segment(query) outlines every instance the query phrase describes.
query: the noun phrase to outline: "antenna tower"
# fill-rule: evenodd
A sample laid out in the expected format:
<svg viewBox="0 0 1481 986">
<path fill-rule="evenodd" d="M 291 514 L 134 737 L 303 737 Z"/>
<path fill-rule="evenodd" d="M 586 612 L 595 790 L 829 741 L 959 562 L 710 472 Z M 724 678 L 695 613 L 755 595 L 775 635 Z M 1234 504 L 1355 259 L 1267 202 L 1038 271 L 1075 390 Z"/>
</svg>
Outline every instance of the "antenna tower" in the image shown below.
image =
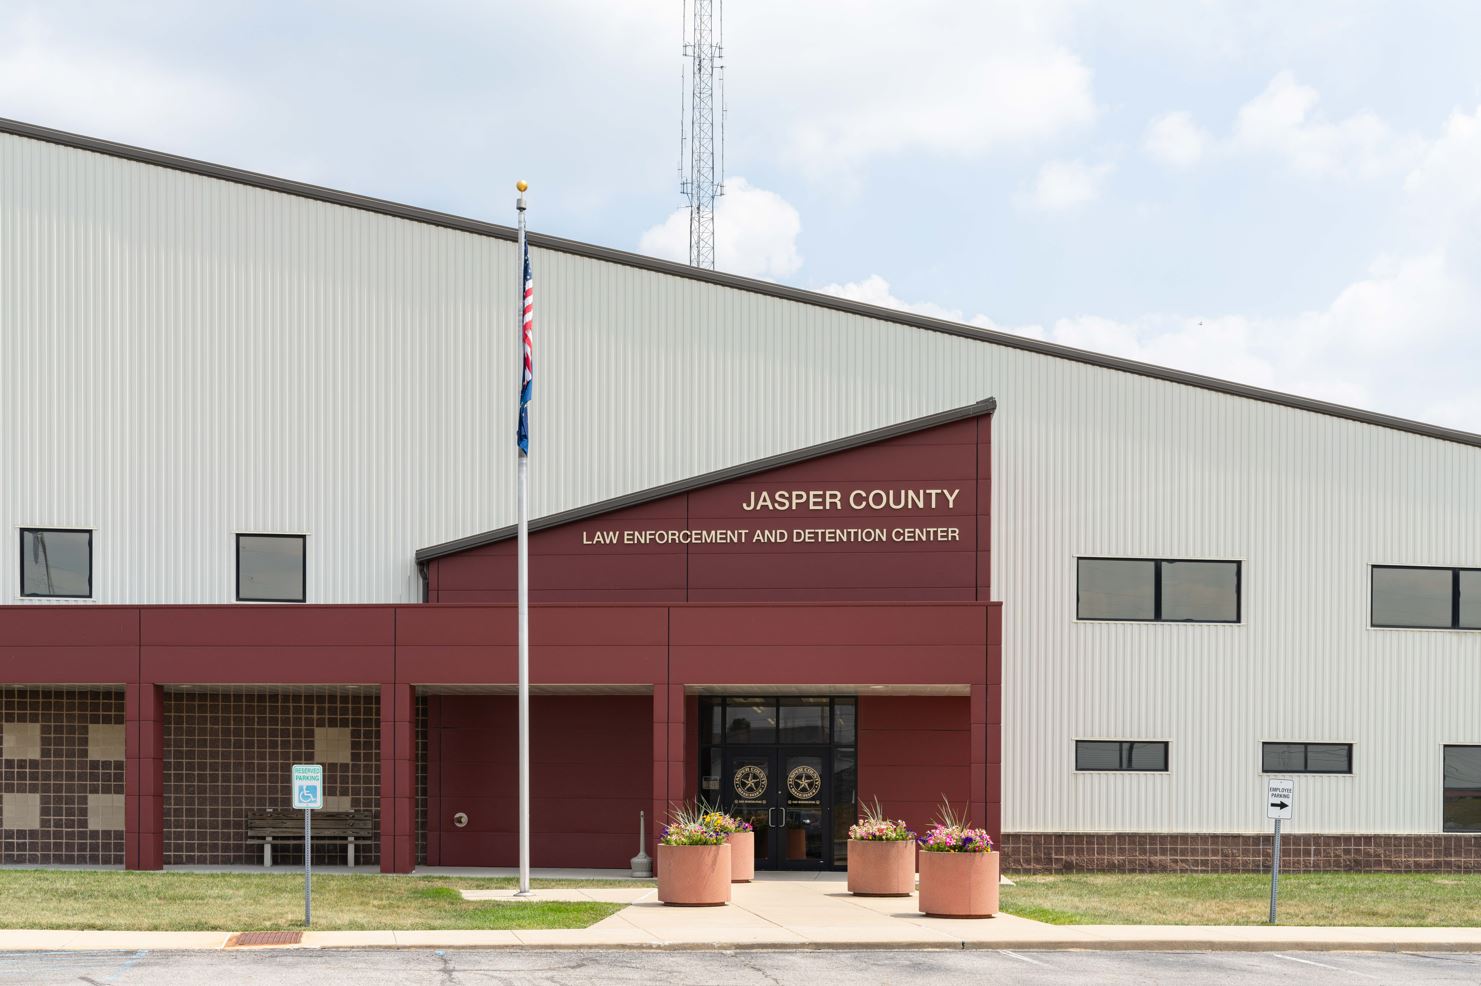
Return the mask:
<svg viewBox="0 0 1481 986">
<path fill-rule="evenodd" d="M 680 189 L 688 204 L 690 265 L 708 269 L 715 269 L 714 223 L 715 200 L 724 194 L 724 131 L 723 0 L 682 0 L 685 40 L 683 47 L 684 63 L 681 81 Z"/>
</svg>

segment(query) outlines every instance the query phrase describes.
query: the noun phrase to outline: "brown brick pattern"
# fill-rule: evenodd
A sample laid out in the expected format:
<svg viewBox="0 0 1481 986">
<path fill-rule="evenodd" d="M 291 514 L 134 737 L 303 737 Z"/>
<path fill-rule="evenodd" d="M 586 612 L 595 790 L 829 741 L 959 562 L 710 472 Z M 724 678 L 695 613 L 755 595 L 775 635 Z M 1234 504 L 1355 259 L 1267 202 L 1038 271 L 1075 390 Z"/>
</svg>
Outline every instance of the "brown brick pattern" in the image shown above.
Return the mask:
<svg viewBox="0 0 1481 986">
<path fill-rule="evenodd" d="M 1087 871 L 1215 873 L 1264 871 L 1270 868 L 1273 840 L 1272 835 L 1111 833 L 1085 834 L 1005 833 L 1002 840 L 1003 867 L 1007 872 L 1034 873 Z M 1481 873 L 1481 835 L 1318 835 L 1282 833 L 1282 871 L 1287 872 L 1327 871 Z"/>
<path fill-rule="evenodd" d="M 316 730 L 342 729 L 349 730 L 348 762 L 325 762 L 325 793 L 335 806 L 379 813 L 380 718 L 377 692 L 294 693 L 169 691 L 164 698 L 164 859 L 165 865 L 260 864 L 262 845 L 246 843 L 245 826 L 249 811 L 288 806 L 290 765 L 314 762 Z M 314 863 L 342 867 L 347 854 L 342 843 L 315 845 Z M 379 860 L 379 840 L 356 844 L 357 866 Z M 274 848 L 274 864 L 302 862 L 301 848 L 286 845 Z"/>
<path fill-rule="evenodd" d="M 124 861 L 124 833 L 116 806 L 124 796 L 124 762 L 121 752 L 117 759 L 89 760 L 89 729 L 90 725 L 124 726 L 124 691 L 27 689 L 0 689 L 0 738 L 7 723 L 39 725 L 39 750 L 21 749 L 12 742 L 8 752 L 40 755 L 0 759 L 0 805 L 13 796 L 9 809 L 0 813 L 0 826 L 5 817 L 26 819 L 28 828 L 0 828 L 0 863 L 122 865 Z M 29 827 L 30 807 L 38 807 L 36 828 Z M 94 827 L 89 825 L 90 801 Z"/>
</svg>

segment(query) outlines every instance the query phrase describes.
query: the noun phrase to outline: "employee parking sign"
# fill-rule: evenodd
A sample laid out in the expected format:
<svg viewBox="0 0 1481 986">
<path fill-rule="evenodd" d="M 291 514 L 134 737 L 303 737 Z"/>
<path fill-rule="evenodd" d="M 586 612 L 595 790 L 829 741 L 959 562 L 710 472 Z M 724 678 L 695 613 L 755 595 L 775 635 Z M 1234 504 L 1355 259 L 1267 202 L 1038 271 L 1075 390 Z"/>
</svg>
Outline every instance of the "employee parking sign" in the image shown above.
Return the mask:
<svg viewBox="0 0 1481 986">
<path fill-rule="evenodd" d="M 292 793 L 291 805 L 292 809 L 318 810 L 323 808 L 323 766 L 318 764 L 296 764 L 292 766 L 291 779 Z"/>
</svg>

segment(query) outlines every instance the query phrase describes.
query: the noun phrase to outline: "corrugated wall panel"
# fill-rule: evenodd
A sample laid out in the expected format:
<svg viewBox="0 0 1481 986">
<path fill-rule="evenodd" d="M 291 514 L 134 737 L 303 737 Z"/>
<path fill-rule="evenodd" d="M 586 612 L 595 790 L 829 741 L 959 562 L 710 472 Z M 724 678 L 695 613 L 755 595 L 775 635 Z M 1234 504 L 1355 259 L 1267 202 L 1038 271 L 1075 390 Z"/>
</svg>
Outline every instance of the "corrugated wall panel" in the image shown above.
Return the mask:
<svg viewBox="0 0 1481 986">
<path fill-rule="evenodd" d="M 1369 564 L 1481 565 L 1480 449 L 569 254 L 535 251 L 537 302 L 534 513 L 548 513 L 994 396 L 1000 402 L 994 425 L 994 592 L 1005 604 L 1004 828 L 1009 831 L 1263 831 L 1261 740 L 1354 742 L 1355 775 L 1299 779 L 1295 832 L 1438 832 L 1441 744 L 1481 741 L 1481 633 L 1368 629 Z M 106 602 L 218 602 L 232 599 L 235 531 L 307 532 L 310 600 L 321 603 L 415 600 L 414 549 L 512 522 L 514 354 L 513 244 L 10 136 L 0 136 L 0 519 L 11 540 L 23 524 L 97 529 L 96 599 Z M 1089 555 L 1237 558 L 1244 562 L 1244 622 L 1238 626 L 1081 623 L 1074 620 L 1074 558 Z M 1168 739 L 1172 769 L 1165 775 L 1074 774 L 1074 738 Z M 14 561 L 0 564 L 0 601 L 19 601 Z"/>
</svg>

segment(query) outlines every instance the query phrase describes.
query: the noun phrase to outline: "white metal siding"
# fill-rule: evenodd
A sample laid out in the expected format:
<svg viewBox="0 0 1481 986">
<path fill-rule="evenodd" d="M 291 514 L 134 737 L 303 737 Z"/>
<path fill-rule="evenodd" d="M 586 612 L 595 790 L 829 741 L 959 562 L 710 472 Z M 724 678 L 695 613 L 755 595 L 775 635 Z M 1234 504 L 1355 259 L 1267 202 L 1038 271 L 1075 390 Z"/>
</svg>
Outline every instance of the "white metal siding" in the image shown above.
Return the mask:
<svg viewBox="0 0 1481 986">
<path fill-rule="evenodd" d="M 1353 742 L 1354 776 L 1299 778 L 1293 832 L 1439 832 L 1441 744 L 1481 742 L 1481 633 L 1368 629 L 1369 564 L 1481 565 L 1480 449 L 572 255 L 537 250 L 533 510 L 540 515 L 995 396 L 994 425 L 994 596 L 1005 601 L 1004 828 L 1009 831 L 1263 831 L 1261 740 Z M 94 527 L 97 601 L 150 603 L 230 601 L 235 531 L 308 533 L 310 602 L 383 602 L 415 599 L 414 549 L 511 523 L 515 313 L 513 244 L 13 137 L 0 136 L 0 520 L 0 601 L 18 601 L 15 528 L 25 525 Z M 1243 623 L 1237 626 L 1076 623 L 1073 560 L 1080 555 L 1243 559 Z M 1074 774 L 1074 738 L 1168 739 L 1172 769 L 1165 775 Z"/>
</svg>

